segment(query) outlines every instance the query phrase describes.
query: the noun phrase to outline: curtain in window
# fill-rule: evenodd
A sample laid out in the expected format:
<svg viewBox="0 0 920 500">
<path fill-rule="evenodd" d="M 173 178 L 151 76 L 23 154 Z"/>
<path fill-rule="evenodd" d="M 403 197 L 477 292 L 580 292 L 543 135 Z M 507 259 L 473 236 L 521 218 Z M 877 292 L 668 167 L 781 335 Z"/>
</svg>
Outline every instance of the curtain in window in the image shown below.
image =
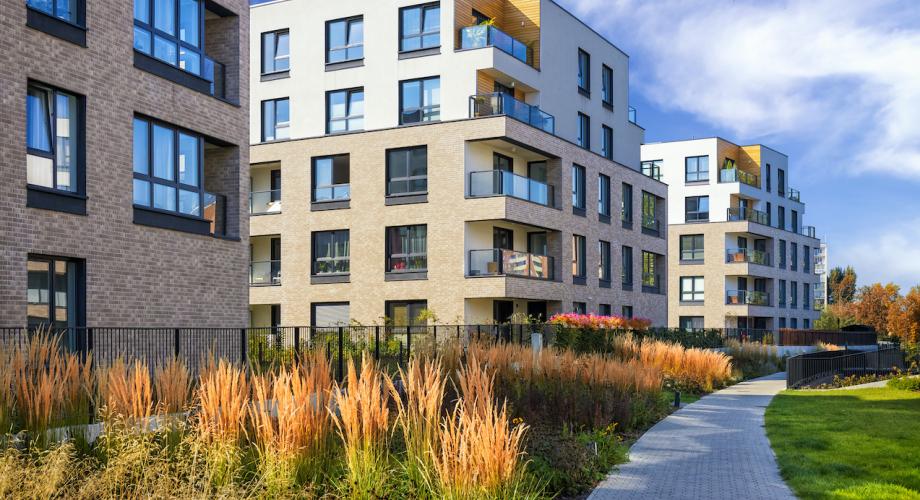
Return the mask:
<svg viewBox="0 0 920 500">
<path fill-rule="evenodd" d="M 43 90 L 35 88 L 29 88 L 27 95 L 27 144 L 28 148 L 49 152 L 51 151 L 50 132 L 50 116 L 49 97 L 47 92 Z"/>
</svg>

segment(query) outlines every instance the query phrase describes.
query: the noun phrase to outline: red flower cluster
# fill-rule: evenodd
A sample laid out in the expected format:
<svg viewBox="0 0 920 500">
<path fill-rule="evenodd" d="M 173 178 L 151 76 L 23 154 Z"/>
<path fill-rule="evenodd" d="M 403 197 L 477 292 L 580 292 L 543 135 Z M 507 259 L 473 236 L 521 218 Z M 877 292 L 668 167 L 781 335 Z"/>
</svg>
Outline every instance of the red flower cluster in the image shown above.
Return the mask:
<svg viewBox="0 0 920 500">
<path fill-rule="evenodd" d="M 645 330 L 649 328 L 651 324 L 651 320 L 643 318 L 627 318 L 620 316 L 604 316 L 591 314 L 561 313 L 551 317 L 548 322 L 551 324 L 574 328 L 605 329 L 618 329 Z"/>
</svg>

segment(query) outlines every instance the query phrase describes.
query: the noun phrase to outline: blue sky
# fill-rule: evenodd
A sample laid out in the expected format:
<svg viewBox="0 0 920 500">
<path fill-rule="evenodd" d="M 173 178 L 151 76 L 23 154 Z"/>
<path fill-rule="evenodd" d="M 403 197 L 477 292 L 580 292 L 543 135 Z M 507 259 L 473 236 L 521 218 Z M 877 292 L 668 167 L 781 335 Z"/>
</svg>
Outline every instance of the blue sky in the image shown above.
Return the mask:
<svg viewBox="0 0 920 500">
<path fill-rule="evenodd" d="M 829 243 L 831 265 L 854 265 L 861 284 L 892 281 L 904 288 L 920 284 L 920 1 L 812 0 L 789 1 L 734 0 L 556 0 L 630 55 L 630 103 L 638 109 L 638 121 L 646 130 L 646 142 L 719 135 L 740 144 L 763 143 L 790 156 L 791 186 L 800 190 L 806 206 L 805 224 L 816 226 L 820 237 Z"/>
</svg>

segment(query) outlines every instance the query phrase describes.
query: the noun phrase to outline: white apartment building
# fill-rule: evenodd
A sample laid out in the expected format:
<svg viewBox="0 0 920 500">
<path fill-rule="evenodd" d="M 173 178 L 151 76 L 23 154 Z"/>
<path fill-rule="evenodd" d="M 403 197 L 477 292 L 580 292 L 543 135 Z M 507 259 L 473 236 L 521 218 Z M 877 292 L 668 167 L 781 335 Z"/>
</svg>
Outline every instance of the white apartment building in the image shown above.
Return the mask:
<svg viewBox="0 0 920 500">
<path fill-rule="evenodd" d="M 814 262 L 815 251 L 821 247 L 813 226 L 803 225 L 805 206 L 799 191 L 790 187 L 790 168 L 787 156 L 763 145 L 739 146 L 721 138 L 700 139 L 642 145 L 642 172 L 668 184 L 669 196 L 669 326 L 689 328 L 732 328 L 773 330 L 781 328 L 809 328 L 820 313 L 815 309 L 814 290 L 820 286 Z"/>
<path fill-rule="evenodd" d="M 628 56 L 551 0 L 358 1 L 279 0 L 251 7 L 251 140 L 252 146 L 250 310 L 253 324 L 324 324 L 339 322 L 411 321 L 422 308 L 434 312 L 442 321 L 471 323 L 505 321 L 515 313 L 543 317 L 569 310 L 650 317 L 657 325 L 666 323 L 666 185 L 639 173 L 640 147 L 645 135 L 628 103 Z M 644 224 L 639 216 L 642 199 L 656 211 Z"/>
</svg>

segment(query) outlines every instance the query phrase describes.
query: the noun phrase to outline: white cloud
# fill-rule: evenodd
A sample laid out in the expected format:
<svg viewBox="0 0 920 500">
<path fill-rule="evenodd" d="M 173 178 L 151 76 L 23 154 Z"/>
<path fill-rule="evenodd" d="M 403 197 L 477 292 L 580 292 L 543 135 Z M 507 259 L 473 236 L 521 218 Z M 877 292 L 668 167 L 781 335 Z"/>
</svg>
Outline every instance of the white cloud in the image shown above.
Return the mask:
<svg viewBox="0 0 920 500">
<path fill-rule="evenodd" d="M 916 1 L 806 0 L 784 2 L 692 0 L 560 0 L 564 4 L 629 51 L 632 58 L 632 87 L 662 108 L 689 112 L 702 120 L 732 131 L 738 140 L 803 141 L 813 146 L 802 162 L 817 162 L 826 168 L 855 173 L 870 171 L 920 180 L 920 5 Z"/>
<path fill-rule="evenodd" d="M 901 286 L 903 292 L 914 286 L 920 285 L 920 246 L 914 240 L 920 232 L 920 218 L 904 223 L 894 224 L 866 232 L 862 231 L 854 231 L 844 237 L 844 241 L 829 241 L 829 259 L 831 266 L 840 266 L 853 265 L 857 273 L 859 286 L 880 282 L 893 282 Z"/>
</svg>

